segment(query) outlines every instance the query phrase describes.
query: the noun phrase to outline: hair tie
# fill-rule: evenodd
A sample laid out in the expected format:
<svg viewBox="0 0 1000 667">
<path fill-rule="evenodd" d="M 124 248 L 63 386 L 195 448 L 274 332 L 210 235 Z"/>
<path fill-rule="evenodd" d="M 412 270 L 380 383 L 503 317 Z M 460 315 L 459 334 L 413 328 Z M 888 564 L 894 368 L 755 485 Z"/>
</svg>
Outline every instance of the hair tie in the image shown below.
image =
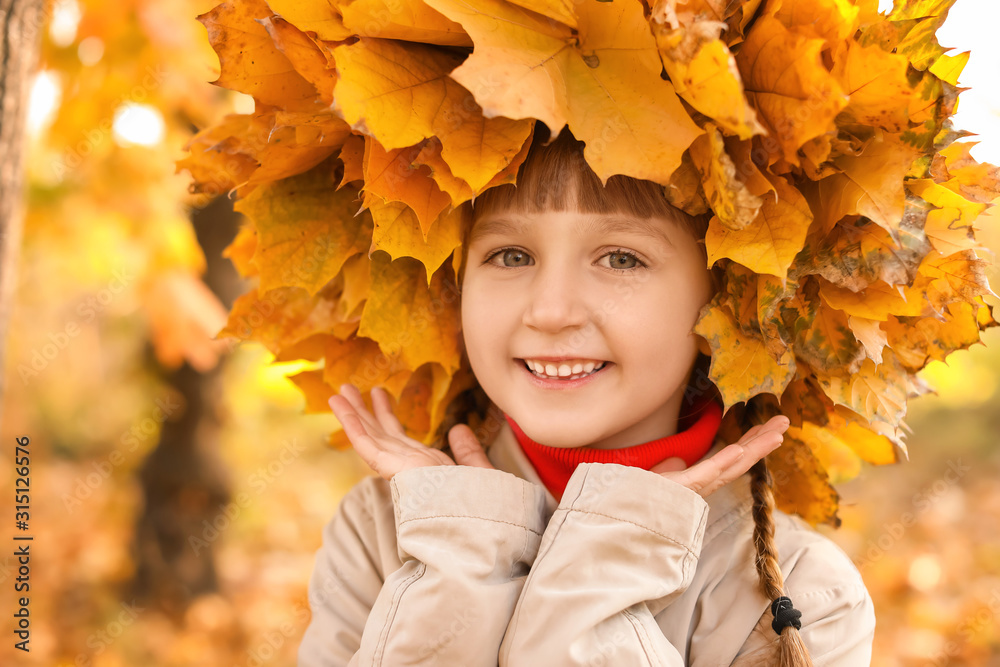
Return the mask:
<svg viewBox="0 0 1000 667">
<path fill-rule="evenodd" d="M 771 626 L 775 633 L 779 636 L 785 627 L 792 626 L 797 630 L 801 629 L 801 612 L 793 607 L 791 598 L 782 596 L 774 600 L 771 604 L 771 612 L 774 617 Z"/>
</svg>

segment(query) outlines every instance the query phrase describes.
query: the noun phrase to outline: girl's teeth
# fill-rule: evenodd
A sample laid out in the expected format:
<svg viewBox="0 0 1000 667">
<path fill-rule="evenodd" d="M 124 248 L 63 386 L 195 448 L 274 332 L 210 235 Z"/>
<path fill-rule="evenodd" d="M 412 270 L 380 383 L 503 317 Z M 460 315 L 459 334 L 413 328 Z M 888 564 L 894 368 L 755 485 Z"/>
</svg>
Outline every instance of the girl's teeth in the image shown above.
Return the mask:
<svg viewBox="0 0 1000 667">
<path fill-rule="evenodd" d="M 552 378 L 557 377 L 561 379 L 576 379 L 587 376 L 596 370 L 600 370 L 605 366 L 605 362 L 598 363 L 590 362 L 583 364 L 578 363 L 573 366 L 566 364 L 559 365 L 558 367 L 554 364 L 543 365 L 542 363 L 534 361 L 526 361 L 528 368 L 539 375 L 546 376 Z"/>
</svg>

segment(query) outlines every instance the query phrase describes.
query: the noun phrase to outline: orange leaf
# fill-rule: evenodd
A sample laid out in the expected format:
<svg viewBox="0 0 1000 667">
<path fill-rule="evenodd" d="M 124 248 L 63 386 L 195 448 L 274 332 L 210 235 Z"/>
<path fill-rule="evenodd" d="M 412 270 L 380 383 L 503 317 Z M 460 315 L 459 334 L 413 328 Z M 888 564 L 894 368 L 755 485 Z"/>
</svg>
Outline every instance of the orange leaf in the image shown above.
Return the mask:
<svg viewBox="0 0 1000 667">
<path fill-rule="evenodd" d="M 760 197 L 753 195 L 738 177 L 736 167 L 726 151 L 722 136 L 712 123 L 707 123 L 706 133 L 695 140 L 690 147 L 691 158 L 701 174 L 701 180 L 709 203 L 723 227 L 737 231 L 746 228 L 757 216 L 763 203 Z"/>
<path fill-rule="evenodd" d="M 252 225 L 243 225 L 232 242 L 222 251 L 222 256 L 230 259 L 239 274 L 245 279 L 258 274 L 256 267 L 252 263 L 252 258 L 255 253 L 257 245 L 257 235 Z"/>
<path fill-rule="evenodd" d="M 581 2 L 575 5 L 579 29 L 575 32 L 568 26 L 498 0 L 486 0 L 473 7 L 459 0 L 426 0 L 429 4 L 462 25 L 476 43 L 475 51 L 450 75 L 472 92 L 487 117 L 536 118 L 544 122 L 555 136 L 568 124 L 575 137 L 585 142 L 585 159 L 604 183 L 616 172 L 665 184 L 681 162 L 681 156 L 700 131 L 682 107 L 671 83 L 660 78 L 662 67 L 656 44 L 640 3 Z"/>
<path fill-rule="evenodd" d="M 451 198 L 439 189 L 436 182 L 431 178 L 430 168 L 425 166 L 415 166 L 411 164 L 421 150 L 421 145 L 387 151 L 373 138 L 368 137 L 365 144 L 364 169 L 365 206 L 383 201 L 403 203 L 415 214 L 425 242 L 432 224 L 451 203 Z M 428 271 L 433 273 L 436 266 Z"/>
<path fill-rule="evenodd" d="M 442 155 L 454 174 L 467 182 L 475 189 L 482 187 L 507 166 L 520 150 L 531 131 L 531 122 L 499 117 L 486 118 L 470 92 L 452 78 L 452 70 L 462 61 L 459 57 L 426 45 L 362 38 L 358 43 L 337 47 L 334 52 L 340 76 L 336 89 L 336 103 L 346 120 L 358 131 L 373 136 L 388 150 L 410 146 L 435 135 L 442 143 Z"/>
<path fill-rule="evenodd" d="M 330 105 L 333 100 L 333 90 L 336 79 L 336 71 L 316 43 L 300 30 L 283 18 L 275 16 L 260 19 L 259 22 L 265 29 L 277 48 L 282 52 L 300 75 L 315 87 L 324 105 Z"/>
<path fill-rule="evenodd" d="M 716 215 L 710 222 L 705 239 L 709 266 L 722 257 L 728 257 L 759 273 L 771 274 L 783 279 L 796 254 L 802 249 L 812 221 L 812 214 L 807 202 L 800 192 L 780 177 L 772 177 L 771 181 L 777 192 L 777 197 L 765 196 L 757 217 L 745 228 L 737 231 L 725 228 Z"/>
<path fill-rule="evenodd" d="M 883 353 L 883 363 L 876 365 L 871 359 L 866 359 L 857 372 L 829 374 L 816 371 L 817 380 L 827 396 L 836 404 L 845 406 L 869 421 L 877 418 L 894 426 L 899 424 L 906 411 L 906 401 L 909 391 L 908 373 L 900 364 L 891 349 L 885 349 Z"/>
<path fill-rule="evenodd" d="M 837 512 L 840 497 L 830 484 L 827 473 L 808 445 L 786 434 L 783 445 L 766 457 L 767 464 L 772 473 L 774 493 L 777 507 L 785 512 L 797 514 L 812 525 L 823 523 L 837 527 L 840 522 Z"/>
<path fill-rule="evenodd" d="M 378 202 L 372 204 L 370 210 L 375 225 L 371 248 L 385 251 L 394 259 L 409 257 L 419 260 L 425 267 L 425 277 L 429 285 L 435 272 L 462 242 L 462 226 L 461 211 L 457 209 L 441 215 L 434 223 L 425 241 L 416 216 L 412 209 L 399 202 Z"/>
<path fill-rule="evenodd" d="M 277 48 L 265 29 L 256 19 L 269 17 L 273 13 L 263 0 L 244 0 L 237 2 L 230 0 L 219 5 L 209 12 L 198 17 L 207 29 L 210 42 L 220 58 L 221 73 L 214 84 L 251 95 L 262 103 L 288 110 L 318 111 L 316 88 L 295 71 L 294 65 Z"/>
<path fill-rule="evenodd" d="M 341 41 L 352 37 L 352 31 L 344 27 L 340 12 L 335 2 L 303 2 L 299 0 L 267 0 L 267 3 L 274 12 L 290 22 L 303 31 L 314 33 L 320 39 L 330 41 Z"/>
<path fill-rule="evenodd" d="M 363 312 L 358 334 L 376 340 L 384 353 L 390 356 L 398 355 L 408 368 L 415 370 L 425 363 L 434 362 L 439 364 L 451 374 L 460 366 L 460 322 L 457 291 L 444 270 L 435 272 L 429 286 L 423 276 L 424 266 L 415 259 L 405 257 L 391 261 L 386 253 L 375 252 L 371 259 L 372 288 Z"/>
<path fill-rule="evenodd" d="M 824 68 L 819 55 L 825 44 L 822 39 L 811 39 L 789 31 L 775 17 L 761 16 L 752 27 L 736 58 L 748 98 L 772 137 L 778 142 L 785 160 L 792 164 L 798 164 L 797 150 L 807 141 L 834 129 L 833 118 L 846 106 L 848 99 L 833 76 Z"/>
<path fill-rule="evenodd" d="M 236 209 L 251 218 L 258 234 L 258 245 L 252 261 L 260 272 L 262 290 L 266 291 L 283 286 L 302 287 L 313 295 L 339 273 L 346 259 L 352 255 L 369 250 L 372 224 L 367 213 L 355 217 L 357 191 L 351 189 L 335 190 L 335 178 L 331 169 L 319 168 L 295 177 L 284 179 L 258 189 L 237 204 Z"/>
<path fill-rule="evenodd" d="M 339 3 L 345 27 L 359 36 L 443 45 L 472 47 L 473 43 L 462 27 L 420 1 L 399 2 L 395 0 L 355 0 Z"/>
<path fill-rule="evenodd" d="M 779 396 L 795 374 L 795 361 L 791 351 L 787 351 L 780 361 L 775 361 L 768 353 L 762 340 L 742 334 L 729 307 L 719 305 L 719 297 L 703 308 L 693 331 L 710 342 L 712 357 L 709 377 L 718 386 L 727 410 L 733 404 L 748 400 L 754 396 L 766 392 Z"/>
</svg>

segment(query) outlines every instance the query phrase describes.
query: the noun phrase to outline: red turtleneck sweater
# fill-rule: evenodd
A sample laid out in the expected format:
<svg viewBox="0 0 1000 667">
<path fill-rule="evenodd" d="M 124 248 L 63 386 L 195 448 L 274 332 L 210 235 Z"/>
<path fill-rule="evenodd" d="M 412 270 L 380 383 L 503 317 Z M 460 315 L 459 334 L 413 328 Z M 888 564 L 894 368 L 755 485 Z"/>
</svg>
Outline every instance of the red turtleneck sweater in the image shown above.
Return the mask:
<svg viewBox="0 0 1000 667">
<path fill-rule="evenodd" d="M 685 402 L 678 425 L 679 430 L 676 434 L 637 445 L 616 449 L 601 449 L 585 447 L 573 448 L 558 448 L 539 444 L 530 439 L 509 416 L 505 416 L 525 454 L 537 472 L 542 482 L 556 498 L 560 499 L 571 476 L 578 464 L 587 462 L 610 463 L 639 467 L 646 470 L 669 457 L 681 457 L 689 467 L 704 456 L 712 446 L 720 424 L 722 413 L 721 407 L 708 395 L 693 406 Z"/>
</svg>

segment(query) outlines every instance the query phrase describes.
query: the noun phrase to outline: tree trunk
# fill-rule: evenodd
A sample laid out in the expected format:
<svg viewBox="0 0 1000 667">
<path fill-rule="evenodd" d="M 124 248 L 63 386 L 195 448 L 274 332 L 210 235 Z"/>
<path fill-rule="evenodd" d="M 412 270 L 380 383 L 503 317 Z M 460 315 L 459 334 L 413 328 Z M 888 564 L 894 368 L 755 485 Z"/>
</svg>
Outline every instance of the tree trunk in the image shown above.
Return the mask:
<svg viewBox="0 0 1000 667">
<path fill-rule="evenodd" d="M 221 373 L 226 357 L 221 357 L 218 367 L 206 373 L 200 373 L 186 363 L 163 378 L 180 393 L 183 403 L 181 419 L 165 421 L 158 443 L 138 472 L 145 500 L 143 512 L 137 522 L 135 540 L 136 571 L 130 594 L 178 619 L 196 596 L 217 590 L 214 554 L 233 522 L 226 512 L 229 494 L 225 469 L 218 457 L 219 434 L 221 429 Z M 207 207 L 192 214 L 192 223 L 208 263 L 204 281 L 228 309 L 243 289 L 242 282 L 229 261 L 222 257 L 222 250 L 235 236 L 238 220 L 227 197 L 219 197 Z M 158 364 L 150 346 L 147 351 L 151 364 Z"/>
<path fill-rule="evenodd" d="M 25 123 L 32 77 L 37 67 L 40 41 L 39 37 L 43 19 L 42 0 L 0 0 L 0 410 L 3 402 L 6 339 L 16 293 L 18 257 L 20 252 L 24 214 L 23 202 Z"/>
</svg>

